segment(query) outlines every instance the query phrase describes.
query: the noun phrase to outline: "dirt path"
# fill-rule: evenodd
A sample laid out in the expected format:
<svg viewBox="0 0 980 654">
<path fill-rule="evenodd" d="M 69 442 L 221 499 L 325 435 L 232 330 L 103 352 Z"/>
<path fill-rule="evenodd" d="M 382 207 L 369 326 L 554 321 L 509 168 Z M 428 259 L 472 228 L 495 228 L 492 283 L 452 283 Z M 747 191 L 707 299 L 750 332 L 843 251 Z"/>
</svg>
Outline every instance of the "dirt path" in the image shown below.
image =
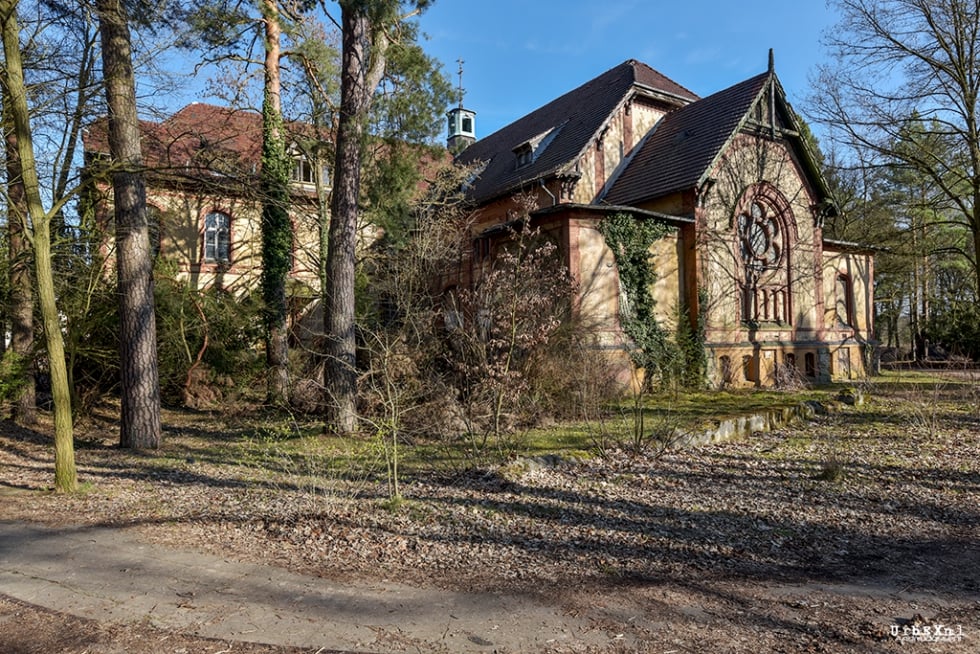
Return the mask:
<svg viewBox="0 0 980 654">
<path fill-rule="evenodd" d="M 648 456 L 562 457 L 475 469 L 456 476 L 421 472 L 403 480 L 404 504 L 388 506 L 383 479 L 336 474 L 321 440 L 257 441 L 254 416 L 225 422 L 210 414 L 169 414 L 166 447 L 153 454 L 121 452 L 98 430 L 87 433 L 77 454 L 84 492 L 66 497 L 51 493 L 51 436 L 43 429 L 28 431 L 0 422 L 0 653 L 68 654 L 272 652 L 645 652 L 762 654 L 930 652 L 973 654 L 980 651 L 980 428 L 979 389 L 937 388 L 875 398 L 869 405 L 740 441 Z"/>
<path fill-rule="evenodd" d="M 421 589 L 393 583 L 341 584 L 268 566 L 243 563 L 189 550 L 174 549 L 141 542 L 120 528 L 49 529 L 19 522 L 0 522 L 0 590 L 12 599 L 99 622 L 149 626 L 163 632 L 178 632 L 202 637 L 324 650 L 359 652 L 398 651 L 409 643 L 426 652 L 525 652 L 566 645 L 603 646 L 614 640 L 585 619 L 565 614 L 561 609 L 514 595 L 458 593 Z"/>
<path fill-rule="evenodd" d="M 867 652 L 908 651 L 892 631 L 899 630 L 912 642 L 931 643 L 933 652 L 976 652 L 980 599 L 905 590 L 894 584 L 697 582 L 649 581 L 589 593 L 580 589 L 556 595 L 554 602 L 513 594 L 448 592 L 385 582 L 342 584 L 269 566 L 238 562 L 199 552 L 145 543 L 123 528 L 53 529 L 21 522 L 0 522 L 0 645 L 3 652 L 82 652 L 105 654 L 120 652 L 451 652 Z M 942 568 L 963 570 L 976 561 L 975 552 L 948 552 Z"/>
</svg>

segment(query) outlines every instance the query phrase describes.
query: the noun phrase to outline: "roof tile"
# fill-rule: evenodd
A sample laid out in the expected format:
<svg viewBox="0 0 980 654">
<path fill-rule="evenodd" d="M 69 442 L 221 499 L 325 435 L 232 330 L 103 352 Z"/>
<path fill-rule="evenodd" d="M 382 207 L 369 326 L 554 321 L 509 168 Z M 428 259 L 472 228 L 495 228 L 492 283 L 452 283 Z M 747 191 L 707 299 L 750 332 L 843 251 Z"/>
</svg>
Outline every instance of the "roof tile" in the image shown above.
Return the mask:
<svg viewBox="0 0 980 654">
<path fill-rule="evenodd" d="M 472 186 L 471 194 L 475 201 L 486 201 L 515 189 L 523 183 L 547 176 L 574 162 L 619 103 L 623 101 L 637 84 L 676 98 L 677 105 L 694 101 L 698 96 L 641 62 L 628 60 L 490 135 L 481 139 L 462 152 L 455 160 L 464 164 L 486 163 L 479 178 Z M 554 137 L 534 158 L 529 165 L 518 167 L 514 149 L 529 141 L 554 129 Z"/>
<path fill-rule="evenodd" d="M 657 123 L 605 195 L 602 201 L 616 205 L 632 205 L 647 199 L 694 187 L 699 181 L 736 130 L 769 79 L 770 73 L 766 72 L 702 99 L 672 111 Z"/>
</svg>

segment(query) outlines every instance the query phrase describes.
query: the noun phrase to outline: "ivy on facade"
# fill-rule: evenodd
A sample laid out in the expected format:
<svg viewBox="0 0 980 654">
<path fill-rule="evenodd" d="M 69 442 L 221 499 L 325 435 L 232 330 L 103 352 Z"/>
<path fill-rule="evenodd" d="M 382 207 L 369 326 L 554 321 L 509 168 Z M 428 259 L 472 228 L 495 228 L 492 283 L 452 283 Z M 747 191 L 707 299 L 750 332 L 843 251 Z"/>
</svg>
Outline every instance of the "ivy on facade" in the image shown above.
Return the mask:
<svg viewBox="0 0 980 654">
<path fill-rule="evenodd" d="M 708 299 L 706 290 L 702 288 L 698 290 L 698 310 L 695 323 L 693 327 L 688 317 L 689 309 L 685 308 L 679 317 L 677 340 L 682 353 L 683 365 L 681 384 L 688 388 L 704 388 L 707 384 L 708 362 L 706 346 L 706 311 Z"/>
<path fill-rule="evenodd" d="M 651 248 L 655 242 L 674 232 L 676 228 L 653 219 L 638 219 L 629 213 L 618 213 L 604 219 L 598 228 L 615 258 L 620 278 L 620 321 L 622 329 L 632 343 L 628 349 L 633 365 L 644 370 L 646 384 L 652 384 L 657 380 L 664 386 L 679 382 L 686 386 L 701 386 L 706 373 L 704 345 L 703 307 L 699 314 L 697 327 L 692 328 L 684 316 L 680 317 L 677 337 L 673 340 L 655 316 L 656 302 L 652 290 L 657 279 Z"/>
</svg>

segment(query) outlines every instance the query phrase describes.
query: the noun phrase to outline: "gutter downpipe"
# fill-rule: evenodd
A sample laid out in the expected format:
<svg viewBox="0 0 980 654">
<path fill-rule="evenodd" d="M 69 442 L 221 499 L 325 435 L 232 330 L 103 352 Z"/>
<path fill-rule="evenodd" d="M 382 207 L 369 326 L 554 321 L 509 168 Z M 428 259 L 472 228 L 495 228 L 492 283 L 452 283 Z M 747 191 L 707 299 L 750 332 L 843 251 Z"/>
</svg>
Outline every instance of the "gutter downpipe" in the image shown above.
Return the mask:
<svg viewBox="0 0 980 654">
<path fill-rule="evenodd" d="M 543 178 L 539 180 L 540 186 L 551 199 L 552 201 L 552 206 L 557 206 L 558 202 L 556 197 L 547 187 Z"/>
</svg>

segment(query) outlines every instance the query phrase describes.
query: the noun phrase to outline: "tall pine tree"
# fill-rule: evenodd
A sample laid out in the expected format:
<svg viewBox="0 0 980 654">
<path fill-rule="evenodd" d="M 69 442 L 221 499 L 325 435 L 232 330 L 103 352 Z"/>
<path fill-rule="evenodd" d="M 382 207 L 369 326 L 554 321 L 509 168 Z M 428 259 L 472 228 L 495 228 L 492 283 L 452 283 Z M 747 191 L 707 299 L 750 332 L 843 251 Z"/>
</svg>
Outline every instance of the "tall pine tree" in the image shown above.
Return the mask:
<svg viewBox="0 0 980 654">
<path fill-rule="evenodd" d="M 128 16 L 121 0 L 97 0 L 96 7 L 100 25 L 104 81 L 109 112 L 108 136 L 111 159 L 116 245 L 116 262 L 119 296 L 121 395 L 120 446 L 132 448 L 158 448 L 161 439 L 160 401 L 154 301 L 153 263 L 150 245 L 143 167 Z"/>
</svg>

